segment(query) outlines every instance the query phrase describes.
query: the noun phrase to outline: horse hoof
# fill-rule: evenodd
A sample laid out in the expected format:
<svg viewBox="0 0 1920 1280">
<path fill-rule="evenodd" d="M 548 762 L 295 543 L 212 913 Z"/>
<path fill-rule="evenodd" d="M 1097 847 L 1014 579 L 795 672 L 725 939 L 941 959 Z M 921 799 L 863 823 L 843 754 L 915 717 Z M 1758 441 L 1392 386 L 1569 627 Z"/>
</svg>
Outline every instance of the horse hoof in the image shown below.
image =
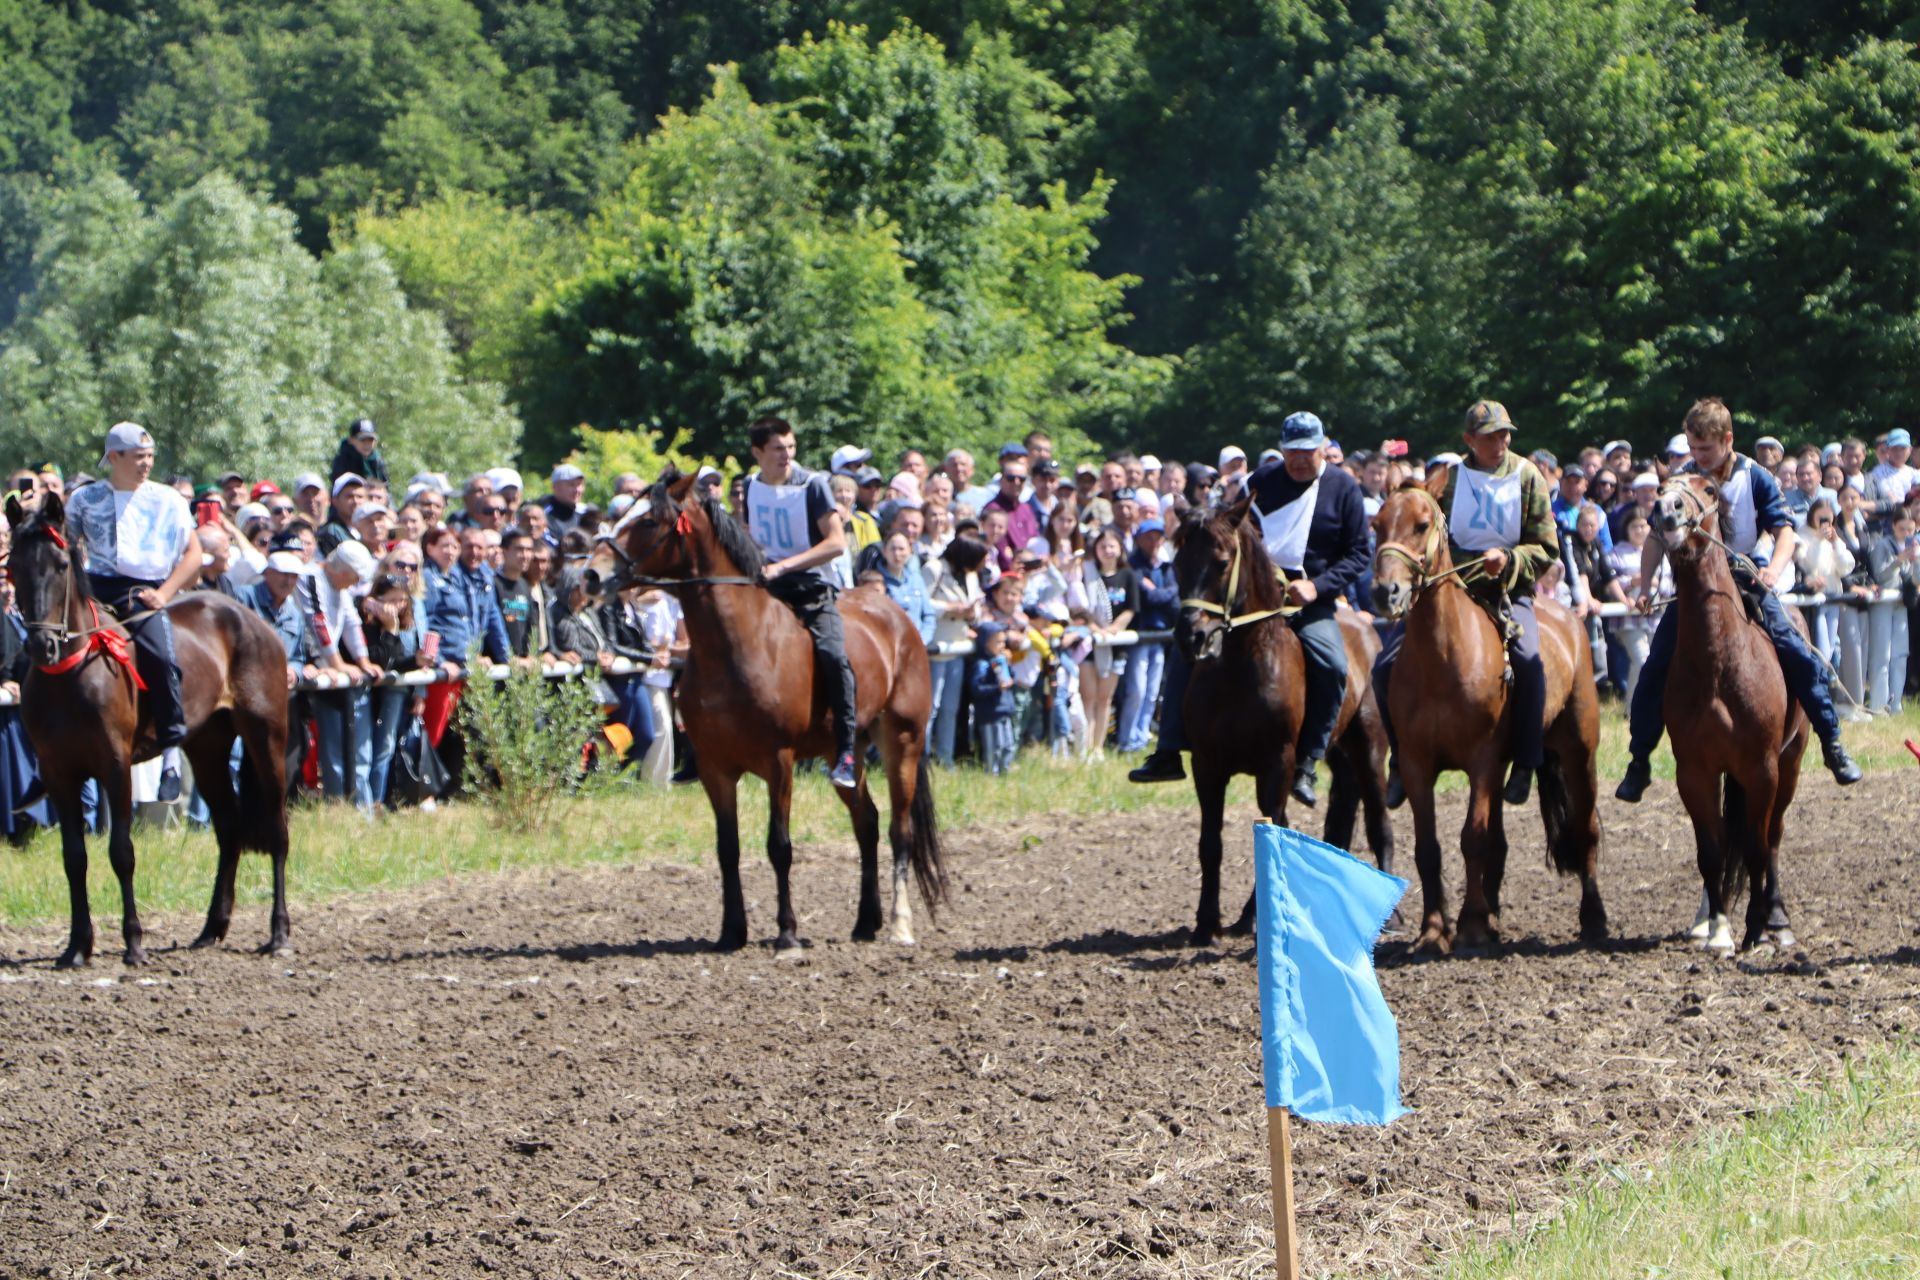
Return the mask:
<svg viewBox="0 0 1920 1280">
<path fill-rule="evenodd" d="M 1408 955 L 1416 957 L 1446 956 L 1451 950 L 1451 943 L 1443 932 L 1429 927 L 1408 947 Z"/>
<path fill-rule="evenodd" d="M 1203 949 L 1212 947 L 1217 943 L 1218 929 L 1204 929 L 1196 927 L 1189 931 L 1188 942 L 1189 946 L 1198 949 Z"/>
<path fill-rule="evenodd" d="M 295 954 L 294 949 L 285 941 L 277 942 L 269 941 L 261 946 L 255 953 L 256 955 L 280 958 L 290 958 Z"/>
<path fill-rule="evenodd" d="M 144 967 L 147 963 L 147 956 L 143 948 L 129 948 L 124 955 L 123 961 L 126 967 Z"/>
<path fill-rule="evenodd" d="M 1703 919 L 1695 922 L 1688 930 L 1687 936 L 1691 941 L 1703 944 L 1711 934 L 1712 926 L 1709 920 Z"/>
<path fill-rule="evenodd" d="M 1797 947 L 1797 938 L 1790 928 L 1781 927 L 1776 929 L 1769 929 L 1763 936 L 1763 940 L 1770 944 L 1783 953 L 1789 953 Z"/>
<path fill-rule="evenodd" d="M 916 939 L 910 931 L 897 931 L 891 936 L 890 941 L 897 946 L 909 948 L 916 946 Z"/>
<path fill-rule="evenodd" d="M 876 941 L 878 936 L 878 928 L 870 927 L 863 927 L 854 929 L 851 935 L 851 940 L 857 943 L 868 943 Z"/>
<path fill-rule="evenodd" d="M 189 944 L 189 949 L 198 950 L 214 946 L 221 942 L 224 935 L 204 932 Z"/>
<path fill-rule="evenodd" d="M 90 963 L 90 956 L 80 952 L 69 951 L 58 959 L 54 966 L 56 970 L 74 970 L 89 967 Z"/>
<path fill-rule="evenodd" d="M 746 944 L 746 939 L 743 935 L 723 935 L 714 943 L 714 950 L 719 953 L 728 953 L 740 951 Z"/>
<path fill-rule="evenodd" d="M 809 945 L 796 934 L 784 933 L 777 936 L 774 943 L 775 951 L 783 953 L 801 951 Z"/>
<path fill-rule="evenodd" d="M 1712 923 L 1709 935 L 1701 945 L 1702 949 L 1724 956 L 1731 955 L 1734 951 L 1734 943 L 1728 922 L 1724 917 L 1718 917 Z"/>
</svg>

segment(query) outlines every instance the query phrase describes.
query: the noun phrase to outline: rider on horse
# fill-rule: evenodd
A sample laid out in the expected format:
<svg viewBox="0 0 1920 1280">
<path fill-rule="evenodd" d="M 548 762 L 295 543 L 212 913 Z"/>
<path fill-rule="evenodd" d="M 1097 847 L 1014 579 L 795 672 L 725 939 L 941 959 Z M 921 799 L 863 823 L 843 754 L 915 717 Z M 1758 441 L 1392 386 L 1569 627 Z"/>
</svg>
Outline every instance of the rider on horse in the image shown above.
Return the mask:
<svg viewBox="0 0 1920 1280">
<path fill-rule="evenodd" d="M 1325 466 L 1327 442 L 1321 421 L 1310 412 L 1290 416 L 1282 427 L 1283 462 L 1267 464 L 1247 479 L 1269 555 L 1289 579 L 1288 603 L 1303 607 L 1289 619 L 1303 645 L 1311 671 L 1292 794 L 1307 805 L 1315 805 L 1314 764 L 1324 756 L 1344 698 L 1347 674 L 1344 642 L 1334 612 L 1336 598 L 1364 574 L 1368 561 L 1365 509 L 1356 483 L 1342 468 Z M 1193 665 L 1178 645 L 1167 653 L 1157 748 L 1127 776 L 1134 782 L 1180 781 L 1186 777 L 1180 754 L 1186 749 L 1183 702 Z M 1226 496 L 1217 485 L 1208 492 L 1207 505 L 1218 506 Z"/>
<path fill-rule="evenodd" d="M 822 672 L 837 743 L 831 777 L 836 786 L 850 790 L 858 786 L 855 765 L 857 714 L 854 675 L 846 653 L 843 623 L 836 604 L 838 589 L 830 577 L 830 566 L 847 548 L 845 530 L 826 475 L 804 469 L 793 462 L 797 449 L 792 426 L 780 418 L 763 418 L 750 426 L 749 448 L 760 470 L 747 481 L 745 498 L 750 534 L 768 557 L 760 578 L 770 593 L 792 609 L 813 639 L 815 663 Z"/>
<path fill-rule="evenodd" d="M 93 598 L 130 625 L 137 671 L 146 688 L 146 704 L 163 767 L 157 797 L 163 803 L 179 798 L 181 786 L 178 748 L 187 735 L 179 668 L 167 603 L 199 579 L 202 559 L 189 506 L 175 489 L 149 480 L 154 462 L 154 440 L 142 426 L 124 421 L 108 431 L 101 461 L 109 475 L 77 490 L 65 505 L 68 536 L 84 539 L 89 590 Z"/>
<path fill-rule="evenodd" d="M 1504 793 L 1506 803 L 1517 805 L 1528 800 L 1533 776 L 1544 759 L 1545 670 L 1541 660 L 1533 588 L 1538 576 L 1559 557 L 1558 528 L 1553 518 L 1547 482 L 1530 461 L 1509 451 L 1514 425 L 1502 404 L 1482 399 L 1467 410 L 1463 437 L 1467 451 L 1459 466 L 1451 469 L 1444 491 L 1436 496 L 1446 512 L 1450 554 L 1458 567 L 1477 561 L 1477 568 L 1462 574 L 1461 582 L 1506 633 L 1512 676 L 1510 711 L 1512 767 Z M 1385 643 L 1374 668 L 1374 688 L 1383 719 L 1389 719 L 1389 681 L 1404 632 L 1397 629 Z M 1396 764 L 1388 790 L 1397 805 L 1399 785 Z"/>
<path fill-rule="evenodd" d="M 1309 411 L 1289 415 L 1281 429 L 1282 459 L 1265 463 L 1246 481 L 1265 548 L 1287 583 L 1287 603 L 1298 608 L 1287 620 L 1301 642 L 1307 666 L 1304 709 L 1292 795 L 1308 806 L 1315 805 L 1315 765 L 1325 757 L 1344 698 L 1348 678 L 1345 640 L 1335 612 L 1338 599 L 1366 572 L 1369 556 L 1366 517 L 1359 485 L 1344 469 L 1326 465 L 1327 440 L 1321 420 Z"/>
<path fill-rule="evenodd" d="M 1792 563 L 1796 539 L 1792 516 L 1771 474 L 1733 448 L 1732 413 L 1717 397 L 1696 401 L 1683 422 L 1692 457 L 1679 472 L 1709 475 L 1718 483 L 1720 496 L 1718 536 L 1728 553 L 1733 574 L 1774 647 L 1788 690 L 1803 708 L 1822 744 L 1824 762 L 1842 786 L 1858 781 L 1862 772 L 1845 750 L 1823 667 L 1803 636 L 1793 626 L 1773 589 L 1781 567 Z M 1674 650 L 1677 616 L 1671 609 L 1661 619 L 1653 635 L 1630 708 L 1630 761 L 1615 796 L 1623 801 L 1638 802 L 1651 780 L 1650 756 L 1664 734 L 1664 689 Z M 1651 584 L 1666 550 L 1661 537 L 1650 537 L 1643 552 L 1641 583 Z M 1770 557 L 1756 554 L 1756 543 L 1763 532 L 1775 537 Z M 1651 609 L 1650 589 L 1643 585 L 1634 603 L 1642 613 Z"/>
</svg>

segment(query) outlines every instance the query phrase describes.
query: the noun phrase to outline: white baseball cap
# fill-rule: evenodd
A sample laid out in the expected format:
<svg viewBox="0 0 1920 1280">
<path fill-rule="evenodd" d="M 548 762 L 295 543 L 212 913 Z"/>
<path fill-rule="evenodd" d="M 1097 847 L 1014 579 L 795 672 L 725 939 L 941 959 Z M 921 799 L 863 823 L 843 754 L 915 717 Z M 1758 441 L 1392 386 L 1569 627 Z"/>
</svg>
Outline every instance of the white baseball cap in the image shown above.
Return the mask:
<svg viewBox="0 0 1920 1280">
<path fill-rule="evenodd" d="M 1623 449 L 1631 453 L 1632 446 L 1627 440 L 1614 440 L 1609 442 L 1603 447 L 1602 454 L 1603 458 L 1610 456 L 1615 452 Z"/>
<path fill-rule="evenodd" d="M 871 457 L 871 450 L 852 445 L 843 445 L 836 449 L 831 456 L 830 469 L 835 474 L 852 474 L 859 465 L 867 462 Z"/>
<path fill-rule="evenodd" d="M 495 467 L 485 473 L 496 491 L 507 488 L 519 490 L 524 488 L 520 472 L 508 467 Z"/>
<path fill-rule="evenodd" d="M 1245 463 L 1247 456 L 1245 451 L 1237 445 L 1228 445 L 1221 450 L 1218 457 L 1217 469 L 1224 470 L 1228 463 L 1237 460 Z"/>
<path fill-rule="evenodd" d="M 1653 473 L 1643 472 L 1634 477 L 1630 485 L 1631 489 L 1653 488 L 1658 489 L 1659 481 Z"/>
<path fill-rule="evenodd" d="M 1162 462 L 1154 455 L 1149 454 L 1142 456 L 1139 460 L 1143 472 L 1154 472 L 1162 469 Z"/>
<path fill-rule="evenodd" d="M 364 487 L 366 482 L 362 476 L 349 472 L 336 477 L 332 484 L 331 493 L 336 499 L 342 491 L 351 484 L 358 484 Z"/>
<path fill-rule="evenodd" d="M 302 577 L 309 572 L 310 565 L 298 553 L 283 550 L 270 553 L 266 560 L 266 569 Z"/>
<path fill-rule="evenodd" d="M 1684 432 L 1673 436 L 1667 443 L 1665 452 L 1669 455 L 1680 454 L 1689 454 L 1691 450 Z"/>
<path fill-rule="evenodd" d="M 107 455 L 114 452 L 124 452 L 155 448 L 154 440 L 145 428 L 134 422 L 121 422 L 110 428 L 105 439 L 100 465 L 104 467 L 110 465 Z"/>
<path fill-rule="evenodd" d="M 555 466 L 550 473 L 550 483 L 584 480 L 584 472 L 578 466 L 568 463 L 562 463 Z"/>
<path fill-rule="evenodd" d="M 325 559 L 329 566 L 350 569 L 361 583 L 368 582 L 375 570 L 375 560 L 370 550 L 358 541 L 348 540 L 340 543 Z"/>
</svg>

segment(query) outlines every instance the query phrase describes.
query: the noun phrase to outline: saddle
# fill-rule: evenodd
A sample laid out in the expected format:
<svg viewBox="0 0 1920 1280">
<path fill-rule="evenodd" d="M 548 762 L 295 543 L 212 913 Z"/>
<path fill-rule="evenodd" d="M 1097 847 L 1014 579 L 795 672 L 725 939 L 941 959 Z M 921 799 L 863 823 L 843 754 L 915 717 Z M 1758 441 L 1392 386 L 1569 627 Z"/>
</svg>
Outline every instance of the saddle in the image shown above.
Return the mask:
<svg viewBox="0 0 1920 1280">
<path fill-rule="evenodd" d="M 1491 596 L 1485 595 L 1470 589 L 1468 594 L 1485 612 L 1502 638 L 1502 656 L 1503 660 L 1502 683 L 1510 688 L 1514 679 L 1512 652 L 1521 637 L 1521 628 L 1512 615 L 1508 595 L 1497 587 Z"/>
</svg>

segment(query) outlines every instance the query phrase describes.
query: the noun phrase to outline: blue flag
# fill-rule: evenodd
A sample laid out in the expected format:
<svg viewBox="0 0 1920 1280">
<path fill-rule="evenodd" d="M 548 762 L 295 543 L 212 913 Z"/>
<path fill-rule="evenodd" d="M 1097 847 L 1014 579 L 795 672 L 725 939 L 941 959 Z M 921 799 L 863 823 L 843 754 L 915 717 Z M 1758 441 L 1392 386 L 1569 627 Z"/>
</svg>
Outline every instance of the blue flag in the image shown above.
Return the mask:
<svg viewBox="0 0 1920 1280">
<path fill-rule="evenodd" d="M 1399 1044 L 1396 1024 L 1377 982 L 1372 955 L 1374 941 L 1408 886 L 1407 881 L 1381 872 L 1338 849 L 1286 828 L 1258 822 L 1254 827 L 1259 981 L 1267 1106 L 1286 1108 L 1306 1120 L 1354 1124 L 1385 1124 L 1406 1112 L 1399 1099 Z"/>
</svg>

